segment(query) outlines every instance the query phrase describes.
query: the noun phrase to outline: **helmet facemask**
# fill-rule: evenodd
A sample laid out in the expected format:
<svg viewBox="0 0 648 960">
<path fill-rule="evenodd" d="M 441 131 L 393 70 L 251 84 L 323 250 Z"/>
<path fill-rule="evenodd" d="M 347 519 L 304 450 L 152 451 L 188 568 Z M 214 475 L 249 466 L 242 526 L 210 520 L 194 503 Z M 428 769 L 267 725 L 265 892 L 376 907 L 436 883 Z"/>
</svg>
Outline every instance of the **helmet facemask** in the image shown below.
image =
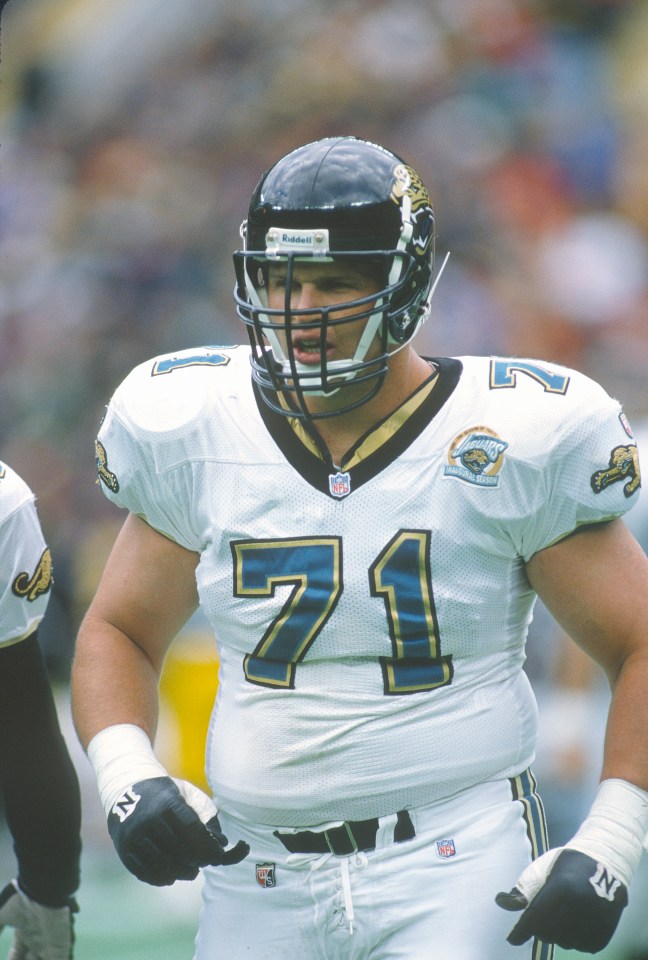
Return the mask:
<svg viewBox="0 0 648 960">
<path fill-rule="evenodd" d="M 242 251 L 235 255 L 238 284 L 235 293 L 238 315 L 247 325 L 252 346 L 252 366 L 255 379 L 260 386 L 290 400 L 288 410 L 284 401 L 276 404 L 266 395 L 265 400 L 284 413 L 315 418 L 333 416 L 360 405 L 376 394 L 387 372 L 389 355 L 406 344 L 398 338 L 412 323 L 405 307 L 393 313 L 392 298 L 402 297 L 417 267 L 406 254 L 394 255 L 394 251 L 372 251 L 370 258 L 365 253 L 346 253 L 339 258 L 317 254 L 307 255 L 301 249 L 298 253 L 268 254 L 261 251 Z M 293 276 L 296 263 L 331 263 L 337 260 L 363 270 L 369 261 L 367 272 L 388 277 L 386 285 L 376 282 L 376 291 L 365 296 L 324 306 L 302 309 L 292 307 Z M 328 331 L 353 323 L 359 326 L 365 321 L 352 354 L 345 358 L 327 359 Z M 283 307 L 268 307 L 267 286 L 268 271 L 279 263 L 285 268 Z M 306 331 L 319 343 L 319 363 L 307 364 L 300 362 L 295 355 L 294 335 Z M 307 414 L 305 407 L 307 397 L 332 397 L 344 391 L 349 399 L 340 403 L 341 397 L 327 411 Z M 389 277 L 402 274 L 394 283 Z M 397 331 L 397 338 L 391 335 L 392 326 Z M 366 384 L 368 389 L 358 390 L 360 384 Z"/>
<path fill-rule="evenodd" d="M 249 216 L 241 229 L 245 247 L 234 254 L 237 283 L 234 293 L 238 316 L 246 323 L 252 347 L 252 372 L 266 403 L 279 413 L 305 419 L 336 416 L 369 401 L 380 389 L 388 369 L 389 357 L 410 342 L 429 314 L 434 244 L 433 215 L 425 189 L 412 171 L 386 150 L 351 137 L 308 145 L 283 158 L 262 180 L 251 203 Z M 293 280 L 296 264 L 330 263 L 341 261 L 376 279 L 375 288 L 368 296 L 306 309 L 293 308 Z M 365 322 L 351 356 L 327 359 L 327 333 L 340 325 Z M 319 343 L 319 363 L 302 363 L 297 359 L 292 338 L 306 329 Z M 282 306 L 269 308 L 267 286 L 268 271 L 279 263 L 285 270 Z M 345 198 L 338 192 L 349 169 L 355 179 Z M 309 397 L 334 397 L 332 404 L 308 404 Z M 336 161 L 329 186 L 326 162 L 332 153 Z M 336 160 L 341 153 L 350 154 L 348 170 Z M 370 188 L 372 163 L 378 176 L 378 188 Z M 313 173 L 308 165 L 314 150 L 316 162 Z M 417 184 L 415 192 L 410 189 L 413 177 Z M 295 167 L 293 156 L 302 158 Z"/>
</svg>

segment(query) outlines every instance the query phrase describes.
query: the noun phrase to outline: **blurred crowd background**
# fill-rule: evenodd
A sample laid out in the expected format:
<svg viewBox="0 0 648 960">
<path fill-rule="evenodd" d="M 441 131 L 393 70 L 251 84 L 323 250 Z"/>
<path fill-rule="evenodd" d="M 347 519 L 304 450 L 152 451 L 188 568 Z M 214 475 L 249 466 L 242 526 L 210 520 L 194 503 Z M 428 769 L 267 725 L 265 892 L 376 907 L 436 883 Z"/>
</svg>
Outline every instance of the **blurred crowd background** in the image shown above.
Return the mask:
<svg viewBox="0 0 648 960">
<path fill-rule="evenodd" d="M 570 364 L 593 376 L 621 401 L 640 439 L 648 429 L 648 4 L 642 0 L 189 0 L 177 4 L 162 0 L 9 0 L 1 10 L 0 66 L 0 455 L 26 478 L 37 494 L 40 516 L 55 559 L 55 587 L 43 638 L 52 674 L 64 686 L 78 624 L 120 520 L 94 483 L 93 440 L 107 400 L 129 368 L 152 355 L 196 345 L 240 342 L 246 335 L 232 311 L 232 257 L 251 192 L 263 171 L 293 146 L 327 135 L 354 134 L 381 143 L 403 156 L 420 173 L 434 200 L 439 254 L 452 253 L 434 300 L 432 319 L 419 338 L 419 349 L 434 356 L 479 353 L 527 356 Z M 529 669 L 546 709 L 539 765 L 544 768 L 556 840 L 570 830 L 595 777 L 606 692 L 601 680 L 568 648 L 546 612 L 539 610 L 529 648 Z M 646 547 L 648 522 L 638 510 L 633 527 Z"/>
</svg>

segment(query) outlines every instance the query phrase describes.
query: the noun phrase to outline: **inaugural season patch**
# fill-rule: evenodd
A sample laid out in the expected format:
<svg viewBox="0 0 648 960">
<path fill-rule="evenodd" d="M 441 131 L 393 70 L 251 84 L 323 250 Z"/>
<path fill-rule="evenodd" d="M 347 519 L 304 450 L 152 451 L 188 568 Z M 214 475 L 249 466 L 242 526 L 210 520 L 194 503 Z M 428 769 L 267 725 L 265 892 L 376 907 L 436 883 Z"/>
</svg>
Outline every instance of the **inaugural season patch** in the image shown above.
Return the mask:
<svg viewBox="0 0 648 960">
<path fill-rule="evenodd" d="M 456 477 L 476 485 L 487 487 L 497 486 L 505 452 L 509 445 L 487 426 L 474 426 L 460 433 L 451 443 L 448 452 L 448 463 L 444 471 L 445 476 Z"/>
<path fill-rule="evenodd" d="M 608 467 L 597 471 L 591 476 L 590 481 L 594 493 L 599 493 L 616 482 L 624 482 L 624 495 L 629 498 L 641 485 L 641 478 L 637 445 L 632 444 L 616 446 L 611 452 Z"/>
</svg>

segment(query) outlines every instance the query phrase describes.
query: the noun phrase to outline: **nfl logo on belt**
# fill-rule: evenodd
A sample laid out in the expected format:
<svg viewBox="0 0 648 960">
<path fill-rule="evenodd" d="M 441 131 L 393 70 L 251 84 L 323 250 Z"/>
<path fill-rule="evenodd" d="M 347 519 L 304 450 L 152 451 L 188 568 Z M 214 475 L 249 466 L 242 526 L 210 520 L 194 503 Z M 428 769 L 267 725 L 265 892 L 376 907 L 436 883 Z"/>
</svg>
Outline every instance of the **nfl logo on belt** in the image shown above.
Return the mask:
<svg viewBox="0 0 648 960">
<path fill-rule="evenodd" d="M 276 886 L 275 871 L 275 863 L 264 863 L 260 864 L 256 863 L 256 880 L 259 885 L 265 888 L 270 888 Z"/>
<path fill-rule="evenodd" d="M 455 844 L 453 839 L 445 839 L 440 841 L 436 841 L 437 851 L 439 857 L 447 859 L 455 856 L 456 852 Z"/>
<path fill-rule="evenodd" d="M 338 498 L 342 498 L 348 495 L 351 489 L 351 482 L 350 473 L 338 471 L 336 474 L 329 475 L 329 488 L 332 496 Z"/>
</svg>

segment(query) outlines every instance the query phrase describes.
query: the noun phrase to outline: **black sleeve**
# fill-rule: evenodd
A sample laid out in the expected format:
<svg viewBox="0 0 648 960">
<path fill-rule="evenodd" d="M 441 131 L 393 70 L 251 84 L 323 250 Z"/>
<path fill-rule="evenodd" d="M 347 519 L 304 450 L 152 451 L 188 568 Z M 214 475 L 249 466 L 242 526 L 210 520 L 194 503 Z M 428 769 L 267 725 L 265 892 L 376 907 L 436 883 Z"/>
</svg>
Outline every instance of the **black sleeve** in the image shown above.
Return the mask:
<svg viewBox="0 0 648 960">
<path fill-rule="evenodd" d="M 18 877 L 22 888 L 32 899 L 49 906 L 62 906 L 79 885 L 80 833 L 81 812 L 78 778 L 61 732 L 45 663 L 35 632 L 25 640 L 0 649 L 0 785 L 18 864 Z"/>
</svg>

